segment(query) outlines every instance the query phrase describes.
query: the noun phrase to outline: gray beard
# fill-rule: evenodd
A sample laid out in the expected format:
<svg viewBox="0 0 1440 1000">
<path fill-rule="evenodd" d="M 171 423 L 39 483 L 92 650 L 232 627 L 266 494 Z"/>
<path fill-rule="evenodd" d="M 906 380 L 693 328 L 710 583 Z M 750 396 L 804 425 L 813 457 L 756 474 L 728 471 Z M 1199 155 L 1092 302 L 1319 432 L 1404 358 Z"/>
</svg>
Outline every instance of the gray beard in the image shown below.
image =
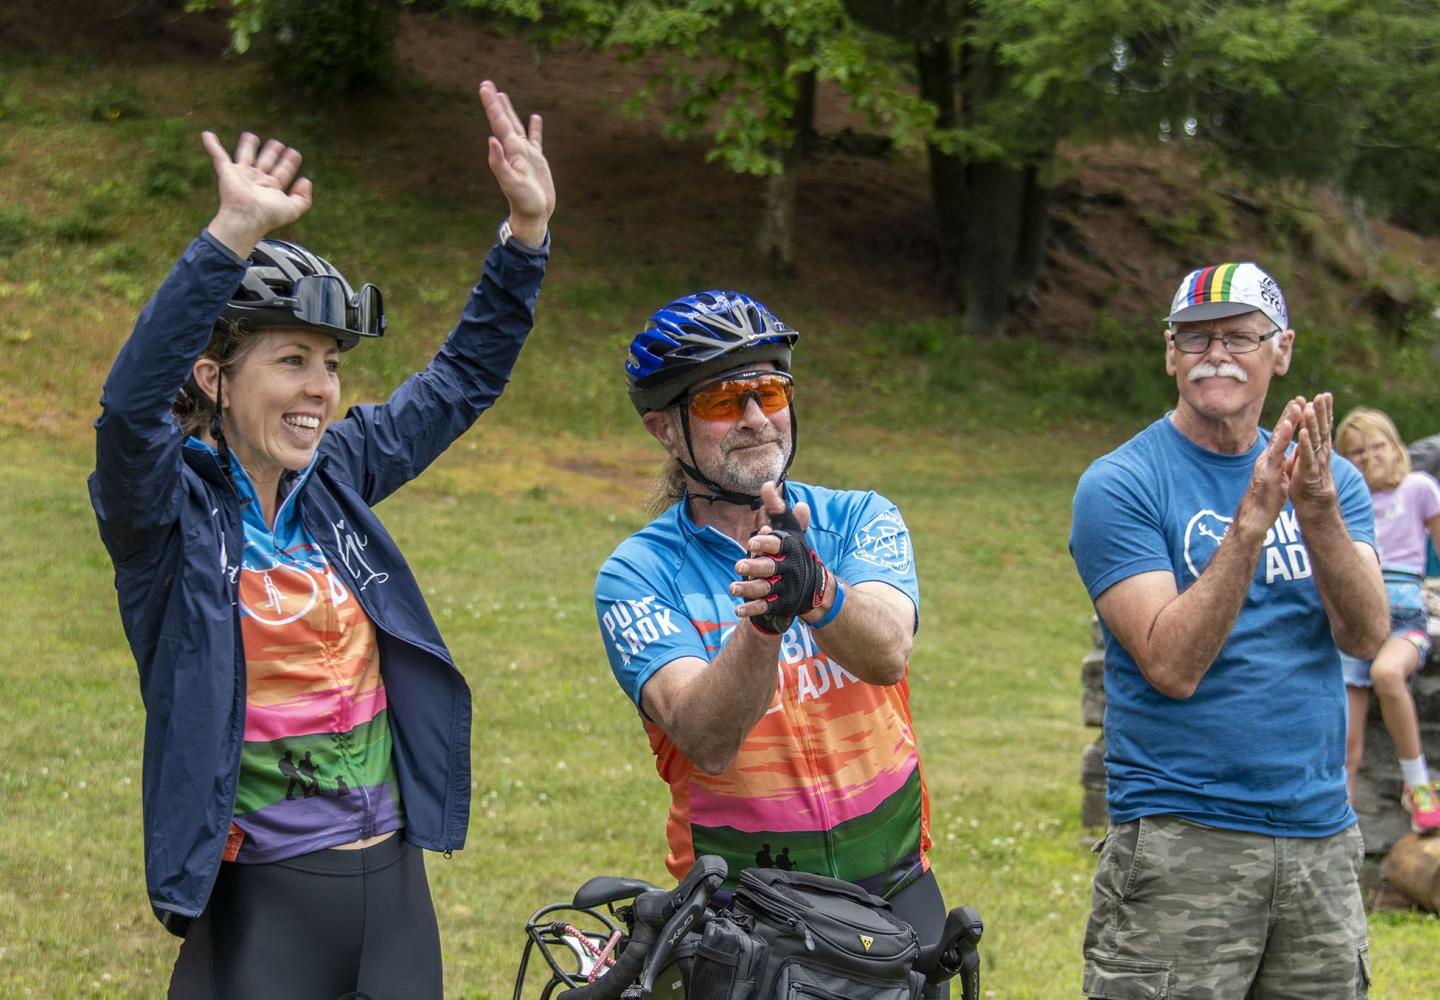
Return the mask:
<svg viewBox="0 0 1440 1000">
<path fill-rule="evenodd" d="M 773 438 L 754 439 L 748 435 L 726 438 L 722 445 L 721 453 L 728 455 L 728 449 L 744 443 L 767 443 L 776 445 L 772 458 L 763 460 L 756 456 L 747 461 L 729 456 L 726 461 L 714 470 L 701 469 L 723 488 L 750 496 L 758 496 L 763 483 L 777 480 L 785 468 L 785 443 L 778 434 Z"/>
</svg>

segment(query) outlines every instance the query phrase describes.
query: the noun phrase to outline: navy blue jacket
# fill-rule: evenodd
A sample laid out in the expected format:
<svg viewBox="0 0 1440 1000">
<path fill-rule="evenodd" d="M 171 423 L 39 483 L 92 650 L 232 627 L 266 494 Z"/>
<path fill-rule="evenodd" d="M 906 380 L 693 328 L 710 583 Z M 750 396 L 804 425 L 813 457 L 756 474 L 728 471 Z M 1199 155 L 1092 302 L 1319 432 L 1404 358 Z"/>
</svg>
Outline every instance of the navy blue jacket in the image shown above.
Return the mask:
<svg viewBox="0 0 1440 1000">
<path fill-rule="evenodd" d="M 235 799 L 246 712 L 246 676 L 236 587 L 244 538 L 238 496 L 211 451 L 189 447 L 170 407 L 244 273 L 245 263 L 206 232 L 192 243 L 143 312 L 108 375 L 97 421 L 97 463 L 88 483 L 102 538 L 113 562 L 121 619 L 136 659 L 146 714 L 143 783 L 146 879 L 152 909 L 166 928 L 181 936 L 204 909 L 218 873 Z M 384 404 L 355 406 L 325 432 L 298 501 L 304 524 L 376 627 L 382 675 L 387 694 L 407 840 L 427 850 L 448 851 L 463 847 L 469 812 L 471 699 L 467 684 L 454 665 L 410 570 L 372 507 L 426 468 L 498 398 L 528 333 L 548 254 L 547 246 L 535 253 L 511 245 L 492 248 L 457 326 L 427 368 L 406 380 Z"/>
</svg>

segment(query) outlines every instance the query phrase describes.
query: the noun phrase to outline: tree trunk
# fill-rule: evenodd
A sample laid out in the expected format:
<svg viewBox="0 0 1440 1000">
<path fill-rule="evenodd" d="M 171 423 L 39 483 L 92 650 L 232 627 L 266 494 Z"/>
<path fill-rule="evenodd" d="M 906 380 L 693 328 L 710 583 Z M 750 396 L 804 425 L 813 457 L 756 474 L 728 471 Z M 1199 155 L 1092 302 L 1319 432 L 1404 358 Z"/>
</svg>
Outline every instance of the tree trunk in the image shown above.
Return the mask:
<svg viewBox="0 0 1440 1000">
<path fill-rule="evenodd" d="M 948 296 L 957 299 L 961 297 L 959 277 L 965 252 L 966 207 L 967 183 L 965 165 L 959 157 L 944 151 L 933 143 L 927 143 L 929 178 L 937 228 L 941 282 Z M 917 43 L 915 58 L 921 95 L 937 108 L 937 126 L 942 129 L 955 128 L 959 113 L 955 89 L 956 62 L 950 42 L 944 38 Z"/>
<path fill-rule="evenodd" d="M 1033 288 L 1045 262 L 1045 247 L 1048 234 L 1048 210 L 1049 188 L 1041 182 L 1042 170 L 1040 165 L 1031 165 L 1025 169 L 1025 184 L 1021 209 L 1021 224 L 1015 270 L 1012 280 L 1012 293 L 1016 301 L 1029 294 Z"/>
<path fill-rule="evenodd" d="M 1440 839 L 1422 838 L 1409 832 L 1394 843 L 1386 859 L 1383 872 L 1385 878 L 1419 906 L 1432 911 L 1440 910 Z"/>
<path fill-rule="evenodd" d="M 1019 150 L 1022 167 L 998 160 L 970 161 L 945 151 L 933 142 L 927 145 L 931 191 L 938 238 L 941 279 L 944 292 L 963 306 L 966 331 L 987 335 L 997 333 L 1017 300 L 1031 289 L 1044 261 L 1048 192 L 1040 181 L 1050 153 L 1029 159 Z M 987 15 L 981 6 L 968 0 L 845 0 L 845 7 L 857 21 L 890 36 L 913 41 L 919 94 L 936 109 L 938 129 L 963 129 L 978 125 L 989 102 L 1003 95 L 1010 84 L 1009 73 L 996 48 L 971 43 L 985 34 L 974 29 Z"/>
<path fill-rule="evenodd" d="M 809 157 L 813 144 L 816 97 L 816 74 L 812 70 L 799 77 L 796 101 L 791 118 L 791 143 L 781 154 L 782 172 L 767 177 L 764 189 L 764 207 L 758 239 L 758 248 L 765 265 L 773 275 L 785 277 L 792 276 L 796 270 L 794 251 L 795 211 L 798 183 L 796 172 L 800 164 Z"/>
<path fill-rule="evenodd" d="M 787 277 L 795 274 L 794 247 L 794 222 L 796 190 L 797 186 L 795 172 L 788 165 L 782 172 L 770 175 L 765 179 L 763 216 L 759 237 L 759 250 L 766 267 L 774 276 Z"/>
<path fill-rule="evenodd" d="M 1011 290 L 1018 255 L 1026 171 L 995 160 L 971 163 L 968 171 L 969 203 L 964 232 L 964 253 L 960 276 L 960 289 L 964 310 L 964 329 L 969 333 L 985 336 L 997 335 L 1010 310 Z"/>
</svg>

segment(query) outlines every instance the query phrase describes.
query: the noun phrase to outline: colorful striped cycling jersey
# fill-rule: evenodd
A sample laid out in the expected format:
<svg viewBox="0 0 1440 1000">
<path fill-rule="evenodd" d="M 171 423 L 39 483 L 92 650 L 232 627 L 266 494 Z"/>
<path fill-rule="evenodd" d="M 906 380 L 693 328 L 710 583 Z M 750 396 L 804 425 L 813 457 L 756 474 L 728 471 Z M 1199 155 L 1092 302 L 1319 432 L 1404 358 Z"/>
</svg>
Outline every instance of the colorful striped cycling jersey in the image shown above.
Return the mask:
<svg viewBox="0 0 1440 1000">
<path fill-rule="evenodd" d="M 660 728 L 641 714 L 660 775 L 670 785 L 667 867 L 679 879 L 701 854 L 725 857 L 733 877 L 749 866 L 790 868 L 847 879 L 883 896 L 893 895 L 928 869 L 929 828 L 928 799 L 909 711 L 907 679 L 889 687 L 867 684 L 822 651 L 810 626 L 797 618 L 781 640 L 775 698 L 725 773 L 711 776 L 685 758 Z M 645 683 L 661 668 L 683 656 L 713 661 L 737 626 L 734 563 L 746 554 L 736 541 L 711 527 L 697 528 L 682 501 L 621 544 L 601 568 L 596 585 L 596 612 L 614 676 L 638 708 Z M 813 516 L 805 538 L 827 566 L 850 586 L 874 580 L 896 587 L 920 607 L 910 536 L 898 509 L 878 494 L 832 490 L 792 482 L 785 485 L 788 500 L 808 503 Z"/>
<path fill-rule="evenodd" d="M 225 859 L 246 863 L 272 862 L 396 830 L 404 824 L 392 754 L 392 742 L 375 628 L 349 589 L 331 572 L 323 552 L 303 526 L 296 501 L 307 470 L 296 477 L 276 513 L 273 529 L 266 525 L 250 479 L 232 455 L 233 478 L 242 502 L 245 543 L 238 587 L 247 684 L 245 730 L 240 773 Z M 206 447 L 192 438 L 190 446 Z"/>
</svg>

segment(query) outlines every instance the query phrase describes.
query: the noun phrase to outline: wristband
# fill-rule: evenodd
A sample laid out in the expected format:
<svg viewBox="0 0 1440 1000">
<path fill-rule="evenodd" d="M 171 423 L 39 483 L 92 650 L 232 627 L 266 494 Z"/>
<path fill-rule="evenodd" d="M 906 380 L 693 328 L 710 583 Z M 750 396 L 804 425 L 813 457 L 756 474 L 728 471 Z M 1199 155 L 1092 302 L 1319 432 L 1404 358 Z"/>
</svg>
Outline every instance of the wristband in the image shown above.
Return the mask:
<svg viewBox="0 0 1440 1000">
<path fill-rule="evenodd" d="M 544 249 L 545 239 L 540 246 L 534 246 L 520 239 L 514 235 L 508 216 L 501 224 L 497 231 L 497 243 L 501 246 L 510 246 L 522 252 L 532 254 L 540 254 Z M 547 229 L 547 239 L 549 234 Z"/>
<path fill-rule="evenodd" d="M 811 630 L 818 630 L 830 624 L 840 613 L 844 603 L 846 594 L 846 587 L 839 577 L 834 576 L 836 588 L 834 600 L 831 608 L 820 620 L 810 624 Z"/>
</svg>

